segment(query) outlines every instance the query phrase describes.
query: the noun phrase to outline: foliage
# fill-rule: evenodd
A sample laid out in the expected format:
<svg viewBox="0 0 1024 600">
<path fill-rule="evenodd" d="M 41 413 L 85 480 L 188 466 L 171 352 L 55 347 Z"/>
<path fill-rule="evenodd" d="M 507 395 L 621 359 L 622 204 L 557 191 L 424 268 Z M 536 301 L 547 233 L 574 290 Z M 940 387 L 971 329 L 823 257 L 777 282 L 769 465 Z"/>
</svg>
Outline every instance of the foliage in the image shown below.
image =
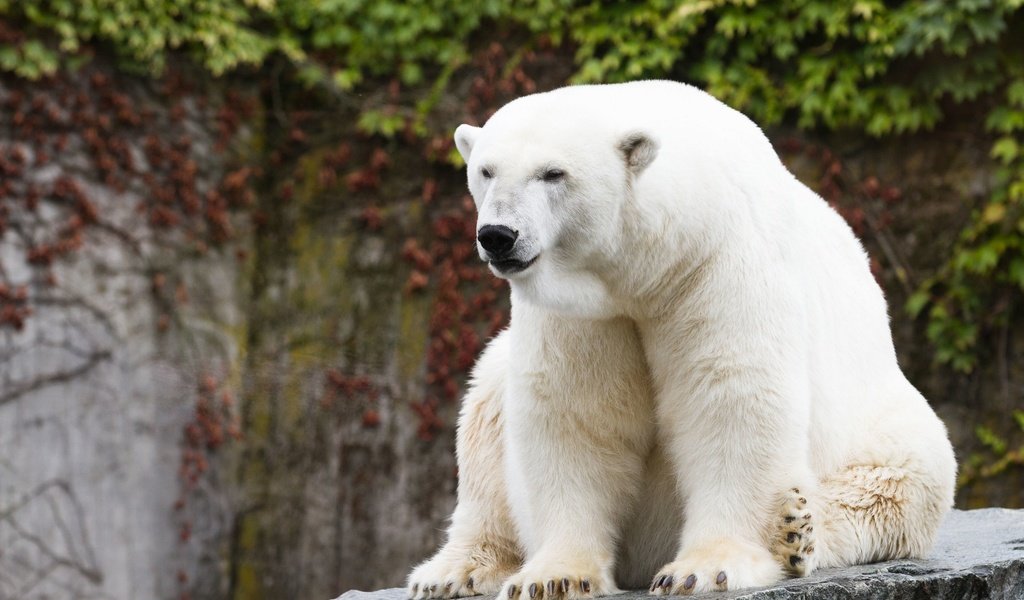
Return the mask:
<svg viewBox="0 0 1024 600">
<path fill-rule="evenodd" d="M 31 2 L 0 0 L 0 14 L 29 27 L 30 36 L 2 48 L 0 67 L 31 79 L 55 72 L 61 58 L 77 52 L 90 42 L 103 43 L 117 52 L 126 66 L 153 72 L 162 71 L 170 55 L 179 50 L 217 76 L 242 66 L 259 66 L 277 52 L 304 69 L 307 77 L 321 77 L 326 69 L 339 88 L 350 89 L 368 75 L 397 75 L 411 85 L 423 79 L 423 67 L 465 59 L 467 38 L 485 19 L 501 17 L 503 3 L 496 0 L 468 3 L 421 0 L 414 2 L 375 2 L 364 0 L 329 0 L 318 2 L 295 0 L 42 0 Z M 342 60 L 313 61 L 318 55 L 339 56 Z M 53 38 L 57 46 L 42 43 Z"/>
<path fill-rule="evenodd" d="M 159 73 L 172 54 L 183 54 L 217 76 L 242 68 L 261 68 L 283 57 L 302 81 L 326 85 L 340 93 L 365 91 L 384 78 L 424 89 L 414 112 L 413 133 L 425 136 L 424 116 L 449 84 L 451 72 L 467 61 L 473 44 L 489 41 L 497 29 L 520 31 L 524 48 L 549 42 L 574 47 L 578 83 L 664 77 L 693 81 L 765 125 L 789 119 L 804 127 L 861 130 L 872 136 L 888 136 L 936 128 L 947 118 L 951 108 L 969 103 L 983 111 L 985 128 L 995 136 L 991 154 L 998 171 L 990 200 L 977 210 L 955 244 L 944 268 L 914 294 L 907 306 L 912 314 L 928 315 L 928 335 L 937 347 L 937 359 L 967 373 L 977 365 L 975 348 L 984 330 L 1010 319 L 1010 297 L 1024 289 L 1024 0 L 925 0 L 902 2 L 875 0 L 644 0 L 637 2 L 588 0 L 479 0 L 475 2 L 329 0 L 0 0 L 0 63 L 0 68 L 31 79 L 51 74 L 63 65 L 73 66 L 89 46 L 110 47 L 129 68 Z M 407 128 L 404 114 L 377 110 L 361 115 L 363 130 L 389 137 Z"/>
<path fill-rule="evenodd" d="M 958 485 L 963 486 L 980 478 L 990 478 L 998 475 L 1013 467 L 1024 467 L 1024 445 L 1015 449 L 1011 449 L 1007 441 L 988 427 L 980 425 L 975 428 L 975 433 L 978 439 L 985 448 L 987 452 L 972 454 L 965 463 L 959 477 Z M 1014 410 L 1012 416 L 1020 432 L 1024 432 L 1024 411 Z"/>
<path fill-rule="evenodd" d="M 990 154 L 998 164 L 995 190 L 987 203 L 974 212 L 971 223 L 964 229 L 950 259 L 942 271 L 924 285 L 907 306 L 913 313 L 922 312 L 926 305 L 930 306 L 928 335 L 937 345 L 937 360 L 950 363 L 960 371 L 971 371 L 977 360 L 975 350 L 981 325 L 1008 326 L 1013 297 L 1024 291 L 1024 66 L 1012 63 L 1012 76 L 1004 87 L 1004 98 L 988 115 L 985 126 L 997 136 Z"/>
</svg>

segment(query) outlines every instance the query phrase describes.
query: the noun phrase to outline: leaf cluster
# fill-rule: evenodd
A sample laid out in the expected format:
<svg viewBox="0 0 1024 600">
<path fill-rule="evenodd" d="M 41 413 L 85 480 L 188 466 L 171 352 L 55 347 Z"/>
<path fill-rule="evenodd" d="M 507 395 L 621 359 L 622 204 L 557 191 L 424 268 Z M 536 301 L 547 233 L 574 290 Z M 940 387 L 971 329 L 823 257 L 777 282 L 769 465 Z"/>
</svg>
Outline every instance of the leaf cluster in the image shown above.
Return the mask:
<svg viewBox="0 0 1024 600">
<path fill-rule="evenodd" d="M 355 94 L 385 77 L 424 89 L 416 130 L 423 132 L 423 114 L 443 92 L 453 70 L 467 61 L 472 45 L 491 40 L 498 29 L 521 31 L 525 46 L 548 41 L 575 49 L 576 82 L 606 82 L 659 76 L 691 81 L 765 125 L 786 120 L 807 128 L 858 130 L 872 136 L 888 136 L 936 128 L 959 104 L 983 107 L 979 120 L 994 137 L 991 152 L 998 179 L 990 200 L 977 210 L 956 243 L 945 267 L 910 299 L 908 310 L 928 317 L 928 335 L 937 346 L 937 359 L 967 372 L 977 365 L 976 347 L 982 329 L 1009 317 L 1004 298 L 1024 288 L 1024 0 L 547 0 L 454 2 L 443 0 L 0 0 L 0 69 L 28 78 L 47 76 L 82 59 L 87 48 L 104 47 L 119 57 L 124 68 L 159 74 L 173 54 L 185 56 L 214 75 L 264 67 L 272 57 L 283 57 L 301 79 Z M 360 121 L 366 131 L 393 136 L 402 120 L 387 112 L 367 112 Z"/>
<path fill-rule="evenodd" d="M 958 486 L 963 487 L 979 479 L 991 478 L 999 475 L 1012 468 L 1019 468 L 1024 466 L 1024 446 L 1012 448 L 1009 442 L 990 428 L 984 425 L 978 425 L 975 429 L 975 434 L 978 440 L 984 448 L 983 452 L 973 453 L 968 457 L 958 478 Z M 1024 411 L 1014 410 L 1011 414 L 1020 432 L 1024 433 Z"/>
</svg>

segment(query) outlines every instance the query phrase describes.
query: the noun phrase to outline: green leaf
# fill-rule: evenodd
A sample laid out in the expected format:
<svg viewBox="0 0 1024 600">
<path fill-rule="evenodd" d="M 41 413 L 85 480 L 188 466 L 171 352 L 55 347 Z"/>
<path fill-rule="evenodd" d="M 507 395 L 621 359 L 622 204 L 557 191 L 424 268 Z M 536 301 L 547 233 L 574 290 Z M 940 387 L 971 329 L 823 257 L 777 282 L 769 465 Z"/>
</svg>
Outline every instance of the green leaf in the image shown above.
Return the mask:
<svg viewBox="0 0 1024 600">
<path fill-rule="evenodd" d="M 922 311 L 929 303 L 931 299 L 930 293 L 925 288 L 912 293 L 906 302 L 906 310 L 909 315 L 914 318 L 920 315 Z"/>
<path fill-rule="evenodd" d="M 998 455 L 1005 454 L 1007 447 L 1007 443 L 1003 439 L 990 429 L 983 425 L 978 425 L 975 430 L 976 435 L 981 443 Z"/>
<path fill-rule="evenodd" d="M 1016 284 L 1024 292 L 1024 257 L 1016 257 L 1010 264 L 1007 271 L 1008 276 L 1011 282 Z"/>
<path fill-rule="evenodd" d="M 1005 136 L 996 141 L 990 153 L 991 156 L 999 160 L 1004 164 L 1008 164 L 1014 161 L 1019 156 L 1019 146 L 1016 139 L 1009 136 Z"/>
</svg>

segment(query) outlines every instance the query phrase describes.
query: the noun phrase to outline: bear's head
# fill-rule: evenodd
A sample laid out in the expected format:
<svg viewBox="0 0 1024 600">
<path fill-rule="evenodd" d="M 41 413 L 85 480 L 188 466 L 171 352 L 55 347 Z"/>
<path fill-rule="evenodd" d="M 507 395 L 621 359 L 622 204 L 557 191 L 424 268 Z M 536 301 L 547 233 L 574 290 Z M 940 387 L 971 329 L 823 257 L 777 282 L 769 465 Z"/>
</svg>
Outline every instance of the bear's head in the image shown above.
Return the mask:
<svg viewBox="0 0 1024 600">
<path fill-rule="evenodd" d="M 463 124 L 455 132 L 456 146 L 467 163 L 469 188 L 478 209 L 478 251 L 495 275 L 510 280 L 514 302 L 517 297 L 568 314 L 592 319 L 623 315 L 638 319 L 654 316 L 677 305 L 679 296 L 699 289 L 711 258 L 727 254 L 747 266 L 775 255 L 791 227 L 794 202 L 810 193 L 785 169 L 764 133 L 749 118 L 695 87 L 670 81 L 644 81 L 619 84 L 571 86 L 514 100 L 497 111 L 482 128 Z"/>
<path fill-rule="evenodd" d="M 477 244 L 479 254 L 496 276 L 510 280 L 514 293 L 523 293 L 534 301 L 577 316 L 602 317 L 620 313 L 601 276 L 623 248 L 623 199 L 630 195 L 633 182 L 658 157 L 658 142 L 648 131 L 615 129 L 610 122 L 580 132 L 579 122 L 600 123 L 601 118 L 566 119 L 564 110 L 546 110 L 553 100 L 548 93 L 518 99 L 502 108 L 482 128 L 464 124 L 455 131 L 455 144 L 467 164 L 468 185 L 478 211 Z"/>
</svg>

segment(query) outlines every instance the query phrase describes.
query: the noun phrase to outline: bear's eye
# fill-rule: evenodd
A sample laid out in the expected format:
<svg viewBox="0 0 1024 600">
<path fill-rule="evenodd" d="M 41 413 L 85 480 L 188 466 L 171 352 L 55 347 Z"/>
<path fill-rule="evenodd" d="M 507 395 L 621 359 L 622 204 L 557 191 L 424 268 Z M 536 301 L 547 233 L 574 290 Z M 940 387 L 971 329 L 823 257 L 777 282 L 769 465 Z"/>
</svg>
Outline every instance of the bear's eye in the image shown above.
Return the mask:
<svg viewBox="0 0 1024 600">
<path fill-rule="evenodd" d="M 565 178 L 565 172 L 559 169 L 549 169 L 543 173 L 542 178 L 545 182 L 550 183 L 555 183 L 559 182 Z"/>
<path fill-rule="evenodd" d="M 482 167 L 480 172 L 483 177 L 487 179 L 492 179 L 493 175 L 490 169 L 489 169 L 485 167 L 483 169 Z"/>
</svg>

